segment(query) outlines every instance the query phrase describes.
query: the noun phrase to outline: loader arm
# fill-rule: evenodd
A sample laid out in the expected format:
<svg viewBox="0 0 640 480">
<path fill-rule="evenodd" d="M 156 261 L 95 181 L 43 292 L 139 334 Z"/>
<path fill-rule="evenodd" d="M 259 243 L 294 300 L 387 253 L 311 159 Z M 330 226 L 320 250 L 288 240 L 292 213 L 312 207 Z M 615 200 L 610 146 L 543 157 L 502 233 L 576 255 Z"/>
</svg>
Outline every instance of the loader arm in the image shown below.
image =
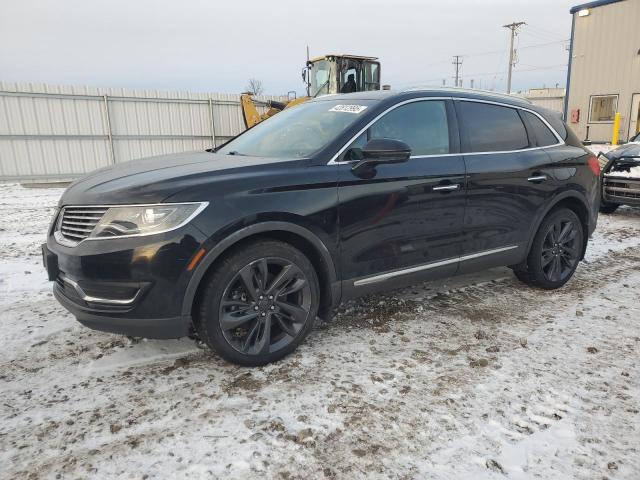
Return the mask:
<svg viewBox="0 0 640 480">
<path fill-rule="evenodd" d="M 240 100 L 244 122 L 247 129 L 252 127 L 257 124 L 281 111 L 289 105 L 285 102 L 279 102 L 274 100 L 264 101 L 254 100 L 251 95 L 247 93 L 243 93 L 240 97 Z M 258 110 L 257 106 L 262 106 L 267 108 L 266 112 L 261 114 Z"/>
<path fill-rule="evenodd" d="M 245 127 L 248 129 L 285 109 L 307 101 L 310 97 L 302 97 L 294 99 L 288 102 L 279 102 L 274 100 L 264 101 L 254 100 L 251 95 L 247 93 L 243 93 L 240 97 L 240 100 Z M 267 108 L 266 112 L 261 114 L 258 110 L 257 106 L 262 106 Z"/>
</svg>

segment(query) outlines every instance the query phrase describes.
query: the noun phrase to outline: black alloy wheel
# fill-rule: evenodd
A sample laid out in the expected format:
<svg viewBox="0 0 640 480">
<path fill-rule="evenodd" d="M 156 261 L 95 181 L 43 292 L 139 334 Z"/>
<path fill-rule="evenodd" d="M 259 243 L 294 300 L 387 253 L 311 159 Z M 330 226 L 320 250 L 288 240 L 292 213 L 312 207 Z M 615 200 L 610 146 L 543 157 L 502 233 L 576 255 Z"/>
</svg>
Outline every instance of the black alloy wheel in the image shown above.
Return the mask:
<svg viewBox="0 0 640 480">
<path fill-rule="evenodd" d="M 526 261 L 512 267 L 517 278 L 526 284 L 545 289 L 555 289 L 564 285 L 573 275 L 583 256 L 585 245 L 585 227 L 576 213 L 568 208 L 558 208 L 549 213 L 539 227 L 531 245 Z"/>
<path fill-rule="evenodd" d="M 257 259 L 243 267 L 226 286 L 220 306 L 219 315 L 220 324 L 224 337 L 231 346 L 240 353 L 248 355 L 263 355 L 275 352 L 289 345 L 302 330 L 309 315 L 311 307 L 311 288 L 302 270 L 287 259 L 274 257 Z"/>
<path fill-rule="evenodd" d="M 199 337 L 226 360 L 239 364 L 250 366 L 262 365 L 278 360 L 296 349 L 313 328 L 320 303 L 320 288 L 317 274 L 312 263 L 301 251 L 289 244 L 271 239 L 258 239 L 238 246 L 223 256 L 203 281 L 194 322 Z"/>
<path fill-rule="evenodd" d="M 582 245 L 576 245 L 576 238 L 582 239 L 574 222 L 569 219 L 558 218 L 555 222 L 548 226 L 547 232 L 543 243 L 541 255 L 541 266 L 545 276 L 550 282 L 559 282 L 564 280 L 571 275 L 580 259 Z"/>
</svg>

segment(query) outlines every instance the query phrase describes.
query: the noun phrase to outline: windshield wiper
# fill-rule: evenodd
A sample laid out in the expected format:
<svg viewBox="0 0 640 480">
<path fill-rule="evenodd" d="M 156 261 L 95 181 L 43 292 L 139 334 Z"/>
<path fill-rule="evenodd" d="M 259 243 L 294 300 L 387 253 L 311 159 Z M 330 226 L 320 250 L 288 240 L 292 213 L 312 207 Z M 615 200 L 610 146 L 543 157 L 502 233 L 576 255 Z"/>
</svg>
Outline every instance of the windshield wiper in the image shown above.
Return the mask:
<svg viewBox="0 0 640 480">
<path fill-rule="evenodd" d="M 233 150 L 233 151 L 228 152 L 228 155 L 241 156 L 248 156 L 245 154 L 243 154 L 237 151 Z"/>
<path fill-rule="evenodd" d="M 317 98 L 317 97 L 325 86 L 327 86 L 329 82 L 329 79 L 323 83 L 312 97 L 313 98 Z M 327 88 L 327 92 L 328 94 L 328 90 Z"/>
</svg>

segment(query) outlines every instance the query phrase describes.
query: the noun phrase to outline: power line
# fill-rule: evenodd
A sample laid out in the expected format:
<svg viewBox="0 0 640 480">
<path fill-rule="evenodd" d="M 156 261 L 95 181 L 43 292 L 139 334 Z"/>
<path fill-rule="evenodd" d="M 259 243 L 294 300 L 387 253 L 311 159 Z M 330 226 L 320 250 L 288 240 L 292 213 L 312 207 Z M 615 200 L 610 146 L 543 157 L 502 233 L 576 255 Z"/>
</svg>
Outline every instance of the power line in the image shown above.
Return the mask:
<svg viewBox="0 0 640 480">
<path fill-rule="evenodd" d="M 560 40 L 522 46 L 518 46 L 518 51 L 522 50 L 540 48 L 569 42 L 569 38 L 564 40 Z M 510 53 L 506 47 L 505 49 L 493 51 L 488 51 L 466 54 L 455 56 L 461 59 L 479 56 Z M 468 78 L 474 76 L 474 77 L 481 76 L 500 75 L 500 82 L 503 78 L 507 71 L 507 68 L 498 72 L 497 69 L 498 65 L 496 65 L 496 71 L 487 73 L 466 73 L 464 76 Z M 561 65 L 557 65 L 538 67 L 531 69 L 518 69 L 519 72 L 525 72 L 540 69 L 546 69 L 562 67 L 566 67 L 566 63 Z M 429 67 L 452 62 L 449 60 L 440 60 L 425 65 L 425 67 Z M 431 79 L 419 81 L 423 83 L 438 82 L 439 84 L 442 80 L 443 76 Z M 406 83 L 400 84 L 400 86 L 416 86 L 418 82 L 408 82 Z M 506 64 L 509 60 L 503 57 L 496 60 L 499 62 L 505 61 Z M 461 76 L 460 71 L 459 73 L 459 79 Z"/>
<path fill-rule="evenodd" d="M 500 50 L 488 51 L 472 53 L 457 55 L 463 59 L 466 58 L 483 56 L 490 55 L 502 54 L 508 51 L 508 49 L 504 49 Z M 552 45 L 569 42 L 569 39 L 550 42 L 521 46 L 518 47 L 518 50 L 537 48 Z M 447 63 L 450 61 L 448 60 L 440 60 L 424 65 L 424 67 L 429 67 Z"/>
<path fill-rule="evenodd" d="M 531 29 L 538 32 L 539 34 L 543 34 L 556 39 L 560 38 L 564 38 L 565 34 L 560 34 L 544 28 L 539 27 L 535 25 L 527 24 L 528 29 Z"/>
<path fill-rule="evenodd" d="M 531 45 L 520 47 L 519 48 L 520 50 L 525 49 L 536 48 L 544 46 L 553 45 L 555 44 L 566 43 L 570 41 L 570 39 L 566 39 L 564 40 L 554 41 L 541 44 Z"/>
<path fill-rule="evenodd" d="M 560 64 L 545 66 L 530 66 L 533 68 L 518 69 L 518 72 L 528 72 L 540 70 L 566 69 L 569 66 L 565 63 Z M 500 79 L 502 79 L 506 71 L 502 70 L 500 71 L 487 72 L 473 73 L 469 73 L 464 76 L 469 77 L 478 77 L 495 76 L 500 75 Z M 420 86 L 421 84 L 425 85 L 429 84 L 433 82 L 438 82 L 442 80 L 441 76 L 436 78 L 422 80 L 414 82 L 401 83 L 399 86 Z"/>
<path fill-rule="evenodd" d="M 519 72 L 526 72 L 540 70 L 558 69 L 563 68 L 567 68 L 567 64 L 555 64 L 557 65 L 543 66 L 532 66 L 532 68 L 518 69 Z M 474 76 L 472 77 L 486 76 L 504 74 L 504 71 L 494 71 L 496 72 L 474 73 L 468 74 L 465 76 Z"/>
</svg>

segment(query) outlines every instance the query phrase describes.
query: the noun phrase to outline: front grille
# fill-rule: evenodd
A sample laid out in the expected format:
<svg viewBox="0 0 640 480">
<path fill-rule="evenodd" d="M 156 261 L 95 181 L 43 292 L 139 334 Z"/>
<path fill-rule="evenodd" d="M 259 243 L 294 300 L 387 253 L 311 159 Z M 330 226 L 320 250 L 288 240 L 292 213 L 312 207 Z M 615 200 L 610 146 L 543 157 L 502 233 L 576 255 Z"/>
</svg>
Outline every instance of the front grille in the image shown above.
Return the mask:
<svg viewBox="0 0 640 480">
<path fill-rule="evenodd" d="M 58 232 L 64 239 L 70 243 L 77 243 L 83 240 L 89 236 L 97 224 L 108 209 L 107 207 L 81 206 L 77 207 L 64 207 L 61 213 L 61 219 L 58 225 Z"/>
<path fill-rule="evenodd" d="M 640 199 L 640 181 L 634 181 L 614 180 L 605 177 L 604 184 L 604 188 L 605 194 L 609 197 L 622 197 L 627 198 Z"/>
</svg>

